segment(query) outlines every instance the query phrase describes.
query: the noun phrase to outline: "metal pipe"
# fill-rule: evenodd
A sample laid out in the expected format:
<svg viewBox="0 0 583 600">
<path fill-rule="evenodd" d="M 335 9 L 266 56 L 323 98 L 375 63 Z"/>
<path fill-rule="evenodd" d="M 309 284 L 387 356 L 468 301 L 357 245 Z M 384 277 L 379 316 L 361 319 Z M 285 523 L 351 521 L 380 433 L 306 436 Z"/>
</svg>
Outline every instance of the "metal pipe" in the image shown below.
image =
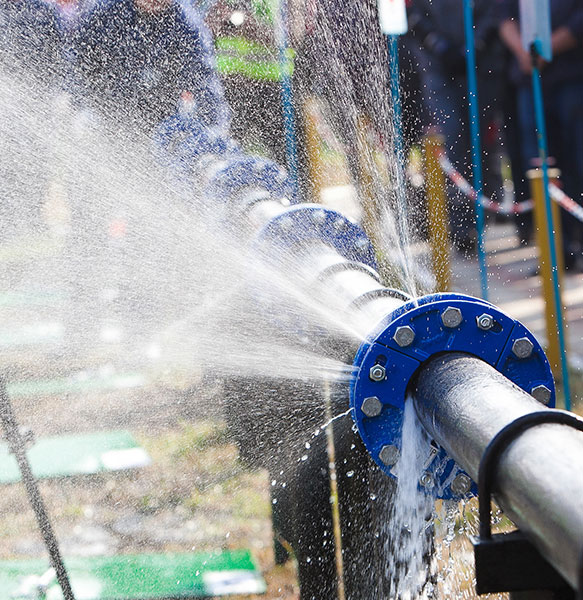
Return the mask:
<svg viewBox="0 0 583 600">
<path fill-rule="evenodd" d="M 579 585 L 579 565 L 583 552 L 583 433 L 562 425 L 548 424 L 524 432 L 503 454 L 497 469 L 496 499 L 507 515 L 529 538 L 538 549 L 576 590 Z M 415 407 L 421 423 L 432 437 L 476 480 L 481 457 L 492 438 L 504 427 L 520 416 L 545 409 L 531 396 L 513 384 L 488 364 L 470 355 L 459 353 L 448 353 L 432 358 L 420 368 L 414 390 Z"/>
</svg>

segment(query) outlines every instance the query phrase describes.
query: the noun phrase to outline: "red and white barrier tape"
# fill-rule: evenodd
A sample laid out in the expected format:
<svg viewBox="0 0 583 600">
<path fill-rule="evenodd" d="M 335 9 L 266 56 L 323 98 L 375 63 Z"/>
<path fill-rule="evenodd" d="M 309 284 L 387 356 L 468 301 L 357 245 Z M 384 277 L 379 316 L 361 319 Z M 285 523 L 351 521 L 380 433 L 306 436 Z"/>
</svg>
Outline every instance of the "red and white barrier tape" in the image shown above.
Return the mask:
<svg viewBox="0 0 583 600">
<path fill-rule="evenodd" d="M 463 193 L 469 198 L 475 201 L 478 196 L 477 192 L 465 178 L 456 170 L 443 151 L 438 151 L 437 154 L 440 165 L 445 173 L 460 190 Z M 583 206 L 580 205 L 554 184 L 550 182 L 549 189 L 551 198 L 579 221 L 583 223 Z M 495 202 L 483 195 L 480 195 L 480 203 L 488 210 L 503 214 L 518 214 L 527 212 L 533 209 L 534 204 L 532 200 L 527 200 L 509 207 L 505 207 L 501 203 Z"/>
<path fill-rule="evenodd" d="M 551 183 L 549 187 L 551 198 L 559 204 L 563 208 L 581 222 L 583 222 L 583 207 L 574 200 L 568 196 L 559 188 L 555 184 Z"/>
<path fill-rule="evenodd" d="M 475 202 L 478 197 L 478 193 L 464 177 L 456 170 L 443 151 L 437 153 L 440 165 L 444 172 L 452 181 L 461 192 Z M 527 200 L 517 204 L 506 206 L 499 202 L 494 201 L 482 194 L 480 197 L 480 203 L 486 209 L 496 213 L 509 215 L 512 214 L 519 214 L 531 211 L 534 205 L 533 200 Z"/>
</svg>

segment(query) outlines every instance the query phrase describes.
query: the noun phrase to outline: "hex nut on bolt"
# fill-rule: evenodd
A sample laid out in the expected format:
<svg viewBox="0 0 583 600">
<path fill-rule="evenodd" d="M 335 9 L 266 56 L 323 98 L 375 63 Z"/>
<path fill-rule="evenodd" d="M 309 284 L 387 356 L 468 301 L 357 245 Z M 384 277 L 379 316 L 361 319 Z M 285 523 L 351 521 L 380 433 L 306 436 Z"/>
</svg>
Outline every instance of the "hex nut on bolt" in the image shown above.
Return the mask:
<svg viewBox="0 0 583 600">
<path fill-rule="evenodd" d="M 458 327 L 461 323 L 463 319 L 462 313 L 460 309 L 456 307 L 448 306 L 441 314 L 441 320 L 443 325 L 448 328 L 454 328 Z"/>
<path fill-rule="evenodd" d="M 380 415 L 382 410 L 382 404 L 377 396 L 368 397 L 363 400 L 361 407 L 362 412 L 368 417 L 375 417 Z"/>
<path fill-rule="evenodd" d="M 539 385 L 534 387 L 531 391 L 531 395 L 538 401 L 545 405 L 547 405 L 550 401 L 552 394 L 551 390 L 547 386 L 543 385 Z"/>
<path fill-rule="evenodd" d="M 376 365 L 372 366 L 369 372 L 369 376 L 372 381 L 379 382 L 384 380 L 386 376 L 386 372 L 385 367 L 379 364 L 374 364 Z"/>
<path fill-rule="evenodd" d="M 532 342 L 526 337 L 515 340 L 512 346 L 512 351 L 517 358 L 522 359 L 528 358 L 532 353 L 534 346 Z"/>
<path fill-rule="evenodd" d="M 484 313 L 476 318 L 477 327 L 481 330 L 486 331 L 491 330 L 494 325 L 494 320 L 491 314 Z"/>
<path fill-rule="evenodd" d="M 401 347 L 406 347 L 412 344 L 415 338 L 415 333 L 410 326 L 398 326 L 392 339 Z"/>
<path fill-rule="evenodd" d="M 399 449 L 393 445 L 386 445 L 381 448 L 379 454 L 379 458 L 384 465 L 388 466 L 392 466 L 396 464 L 399 459 L 400 455 Z"/>
<path fill-rule="evenodd" d="M 428 488 L 432 488 L 434 484 L 434 480 L 432 475 L 428 472 L 426 472 L 421 475 L 419 482 L 423 487 Z"/>
<path fill-rule="evenodd" d="M 470 490 L 471 486 L 471 481 L 470 477 L 463 473 L 459 473 L 454 479 L 450 486 L 453 493 L 457 495 L 464 495 Z"/>
</svg>

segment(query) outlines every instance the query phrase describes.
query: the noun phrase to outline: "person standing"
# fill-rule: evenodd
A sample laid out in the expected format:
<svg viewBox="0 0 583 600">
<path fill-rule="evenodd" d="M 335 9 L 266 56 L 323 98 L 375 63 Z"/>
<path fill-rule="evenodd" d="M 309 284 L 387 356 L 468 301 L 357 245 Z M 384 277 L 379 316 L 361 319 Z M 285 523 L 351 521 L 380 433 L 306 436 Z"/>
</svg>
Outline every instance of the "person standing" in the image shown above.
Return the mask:
<svg viewBox="0 0 583 600">
<path fill-rule="evenodd" d="M 178 109 L 180 97 L 185 92 L 191 92 L 197 106 L 197 115 L 204 126 L 227 126 L 229 121 L 229 110 L 223 98 L 223 90 L 215 71 L 214 54 L 210 34 L 193 5 L 181 0 L 117 0 L 98 4 L 81 25 L 74 39 L 74 50 L 82 101 L 88 102 L 103 113 L 143 130 L 150 131 Z"/>
<path fill-rule="evenodd" d="M 469 135 L 463 4 L 463 0 L 411 0 L 408 12 L 411 35 L 418 45 L 419 72 L 424 103 L 430 118 L 428 126 L 445 136 L 445 149 L 452 162 L 461 173 L 468 177 L 471 156 Z M 501 94 L 502 70 L 502 49 L 497 34 L 497 25 L 491 0 L 475 0 L 474 5 L 475 40 L 480 108 L 480 126 L 482 133 L 484 157 L 488 162 L 484 184 L 486 194 L 495 194 L 501 189 L 499 141 L 495 135 L 483 135 L 492 131 L 492 123 L 496 122 L 496 113 L 497 102 Z M 451 185 L 449 190 L 450 226 L 454 245 L 459 251 L 471 253 L 476 251 L 477 235 L 474 222 L 474 206 Z"/>
<path fill-rule="evenodd" d="M 550 63 L 539 60 L 542 83 L 549 156 L 553 157 L 561 171 L 565 192 L 580 203 L 583 192 L 583 3 L 579 0 L 550 0 L 552 58 Z M 497 0 L 497 8 L 500 20 L 499 30 L 501 39 L 513 55 L 509 73 L 510 81 L 517 87 L 517 110 L 522 161 L 522 167 L 525 172 L 536 164 L 538 157 L 533 98 L 531 84 L 532 56 L 522 45 L 520 32 L 518 0 Z M 583 269 L 583 224 L 565 211 L 561 211 L 563 233 L 565 269 Z"/>
</svg>

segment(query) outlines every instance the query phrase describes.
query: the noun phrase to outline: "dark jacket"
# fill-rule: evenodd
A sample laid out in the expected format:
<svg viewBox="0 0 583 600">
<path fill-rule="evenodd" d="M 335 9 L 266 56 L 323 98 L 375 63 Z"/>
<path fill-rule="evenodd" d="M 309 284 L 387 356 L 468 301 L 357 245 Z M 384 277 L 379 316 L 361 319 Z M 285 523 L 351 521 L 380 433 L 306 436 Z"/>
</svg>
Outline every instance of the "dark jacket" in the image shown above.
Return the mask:
<svg viewBox="0 0 583 600">
<path fill-rule="evenodd" d="M 430 59 L 452 74 L 465 74 L 465 55 L 464 4 L 463 0 L 411 0 L 408 9 L 409 26 L 413 37 L 429 55 Z M 478 72 L 490 74 L 501 71 L 502 48 L 497 35 L 497 20 L 492 0 L 475 0 L 473 5 L 474 37 Z"/>
<path fill-rule="evenodd" d="M 552 32 L 562 26 L 568 28 L 579 41 L 578 46 L 566 52 L 553 56 L 552 62 L 544 67 L 542 71 L 542 82 L 544 86 L 551 86 L 562 83 L 571 82 L 583 82 L 583 0 L 550 0 L 551 14 L 551 26 Z M 519 20 L 519 0 L 496 0 L 499 22 L 510 19 Z M 513 57 L 510 66 L 509 76 L 512 82 L 518 85 L 530 85 L 530 77 L 520 70 L 517 60 Z"/>
<path fill-rule="evenodd" d="M 40 0 L 0 0 L 0 60 L 4 69 L 11 70 L 15 67 L 25 67 L 32 73 L 37 75 L 46 81 L 60 72 L 61 68 L 61 39 L 57 23 L 57 17 L 53 9 Z"/>
<path fill-rule="evenodd" d="M 221 85 L 214 71 L 214 58 L 212 42 L 207 29 L 193 7 L 177 2 L 161 13 L 151 15 L 142 13 L 135 6 L 133 0 L 118 0 L 98 5 L 79 29 L 74 40 L 74 51 L 82 93 L 95 104 L 118 117 L 150 129 L 176 111 L 181 93 L 187 91 L 194 95 L 200 120 L 206 126 L 224 124 L 228 119 L 228 108 L 224 102 Z"/>
</svg>

